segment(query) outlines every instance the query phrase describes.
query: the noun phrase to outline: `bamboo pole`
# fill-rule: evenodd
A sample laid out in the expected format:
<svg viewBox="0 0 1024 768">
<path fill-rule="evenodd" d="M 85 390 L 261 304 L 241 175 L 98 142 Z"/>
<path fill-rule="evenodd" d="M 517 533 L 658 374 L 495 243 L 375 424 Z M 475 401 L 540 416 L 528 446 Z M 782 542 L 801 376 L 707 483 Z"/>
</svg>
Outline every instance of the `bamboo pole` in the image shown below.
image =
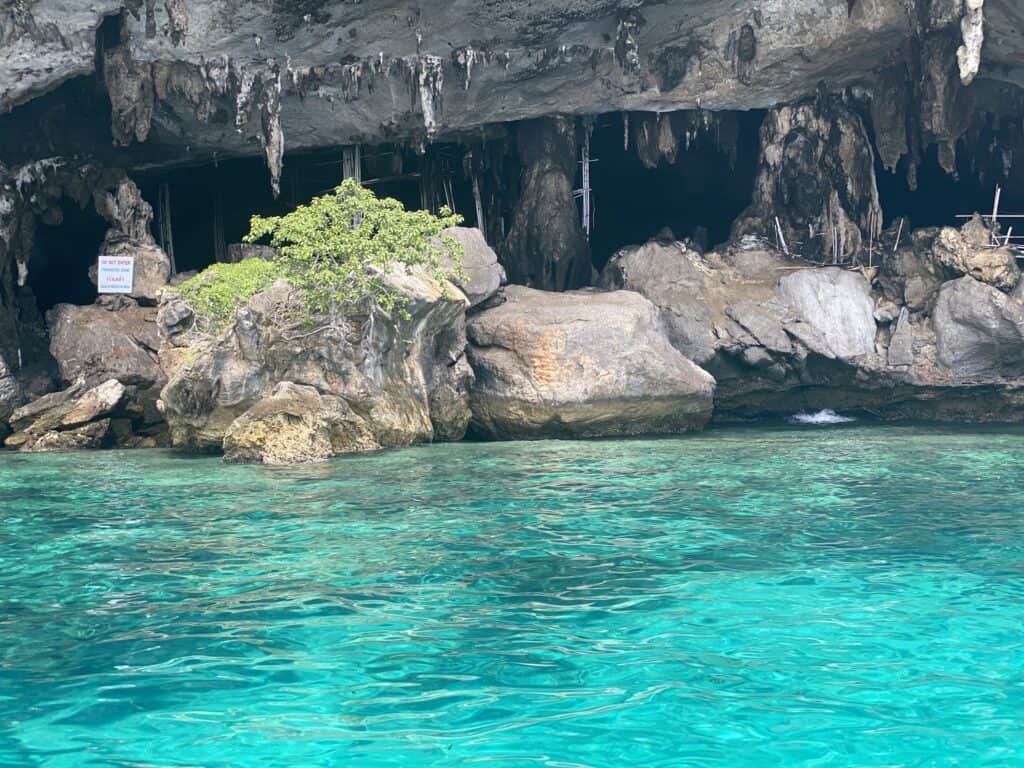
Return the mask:
<svg viewBox="0 0 1024 768">
<path fill-rule="evenodd" d="M 170 263 L 171 275 L 177 274 L 173 242 L 173 232 L 171 214 L 170 191 L 169 183 L 165 181 L 158 186 L 158 230 L 161 247 L 167 255 Z"/>
</svg>

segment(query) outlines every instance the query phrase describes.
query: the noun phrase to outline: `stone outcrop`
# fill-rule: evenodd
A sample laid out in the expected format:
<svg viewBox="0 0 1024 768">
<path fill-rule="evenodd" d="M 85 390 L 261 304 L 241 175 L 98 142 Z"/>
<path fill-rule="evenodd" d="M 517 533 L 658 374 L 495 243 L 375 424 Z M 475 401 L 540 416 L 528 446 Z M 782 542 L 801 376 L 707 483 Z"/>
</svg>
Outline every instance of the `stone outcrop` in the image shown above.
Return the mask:
<svg viewBox="0 0 1024 768">
<path fill-rule="evenodd" d="M 956 377 L 966 379 L 1018 379 L 1024 376 L 1024 298 L 1019 295 L 1009 296 L 993 287 L 969 277 L 945 283 L 938 294 L 933 317 L 939 362 Z"/>
<path fill-rule="evenodd" d="M 734 226 L 735 235 L 769 234 L 782 250 L 825 261 L 844 262 L 867 247 L 866 241 L 877 238 L 881 231 L 882 215 L 875 175 L 875 157 L 867 130 L 860 117 L 840 99 L 820 98 L 794 106 L 785 106 L 770 111 L 761 129 L 761 158 L 752 204 Z"/>
<path fill-rule="evenodd" d="M 378 450 L 381 446 L 366 420 L 355 413 L 344 398 L 322 394 L 314 387 L 282 382 L 266 397 L 233 421 L 225 435 L 223 446 L 226 461 L 237 463 L 290 464 L 322 462 L 338 454 Z"/>
<path fill-rule="evenodd" d="M 1019 283 L 1021 271 L 1017 264 L 1015 251 L 1007 246 L 1001 247 L 993 246 L 991 231 L 977 214 L 972 220 L 961 229 L 948 227 L 940 229 L 931 245 L 935 261 L 955 275 L 969 276 L 978 281 L 989 284 L 1003 291 L 1010 291 Z"/>
<path fill-rule="evenodd" d="M 700 428 L 710 419 L 715 380 L 671 346 L 654 304 L 633 292 L 600 293 L 587 291 L 551 294 L 513 285 L 505 290 L 505 303 L 471 317 L 468 327 L 470 361 L 477 376 L 472 391 L 473 426 L 478 433 L 494 438 L 586 437 L 676 433 Z"/>
<path fill-rule="evenodd" d="M 894 256 L 881 269 L 815 268 L 765 248 L 753 239 L 703 256 L 680 243 L 670 245 L 654 242 L 620 251 L 601 276 L 604 287 L 637 290 L 659 306 L 674 345 L 714 375 L 717 382 L 716 415 L 723 418 L 781 415 L 812 409 L 852 410 L 884 418 L 998 421 L 1024 421 L 1024 305 L 1019 280 L 1014 286 L 1004 270 L 990 272 L 1009 293 L 970 277 L 955 278 L 933 233 Z M 954 233 L 958 239 L 970 236 L 969 230 Z"/>
<path fill-rule="evenodd" d="M 443 234 L 452 238 L 462 249 L 462 275 L 457 275 L 452 279 L 469 300 L 471 309 L 484 304 L 497 294 L 500 287 L 507 282 L 504 268 L 500 265 L 495 251 L 489 246 L 480 230 L 475 228 L 454 227 L 446 230 Z M 453 267 L 450 263 L 444 263 L 447 268 Z"/>
<path fill-rule="evenodd" d="M 114 417 L 123 416 L 127 395 L 127 389 L 115 380 L 111 380 L 89 389 L 82 380 L 66 390 L 43 397 L 15 411 L 9 420 L 14 433 L 4 441 L 7 447 L 29 452 L 44 452 L 106 447 L 113 444 L 112 424 Z"/>
<path fill-rule="evenodd" d="M 391 274 L 388 279 L 405 299 L 405 312 L 388 316 L 378 309 L 354 311 L 333 320 L 320 316 L 305 324 L 302 297 L 283 280 L 253 298 L 237 312 L 236 322 L 218 335 L 208 338 L 194 332 L 191 312 L 174 293 L 165 297 L 159 316 L 166 344 L 161 357 L 170 377 L 160 399 L 176 447 L 198 451 L 225 451 L 230 459 L 267 462 L 321 459 L 340 453 L 410 445 L 419 442 L 461 439 L 469 422 L 468 390 L 473 375 L 465 359 L 465 312 L 469 302 L 453 284 L 440 284 L 421 270 Z"/>
<path fill-rule="evenodd" d="M 512 282 L 550 291 L 573 289 L 590 284 L 591 275 L 590 251 L 580 224 L 573 192 L 577 161 L 575 127 L 572 121 L 559 118 L 534 121 L 521 126 L 518 137 L 518 151 L 524 170 L 520 200 L 505 246 L 509 276 Z"/>
<path fill-rule="evenodd" d="M 145 388 L 159 387 L 166 381 L 157 356 L 161 342 L 156 320 L 158 310 L 131 304 L 116 311 L 100 305 L 79 306 L 62 304 L 49 311 L 47 318 L 51 341 L 51 352 L 58 365 L 61 378 L 65 383 L 83 379 L 89 387 L 110 379 L 116 379 L 124 384 Z"/>
</svg>

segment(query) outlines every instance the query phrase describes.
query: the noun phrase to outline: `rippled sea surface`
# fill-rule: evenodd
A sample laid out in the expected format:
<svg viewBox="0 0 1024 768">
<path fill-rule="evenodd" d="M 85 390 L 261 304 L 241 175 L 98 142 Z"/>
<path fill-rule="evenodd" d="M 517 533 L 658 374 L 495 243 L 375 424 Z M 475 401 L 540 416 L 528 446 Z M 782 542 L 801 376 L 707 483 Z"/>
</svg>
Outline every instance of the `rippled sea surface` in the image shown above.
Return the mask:
<svg viewBox="0 0 1024 768">
<path fill-rule="evenodd" d="M 0 766 L 261 766 L 849 766 L 1024 765 L 1024 432 L 858 425 L 826 428 L 720 428 L 699 436 L 664 440 L 445 445 L 339 460 L 322 467 L 272 470 L 150 452 L 0 457 Z"/>
</svg>

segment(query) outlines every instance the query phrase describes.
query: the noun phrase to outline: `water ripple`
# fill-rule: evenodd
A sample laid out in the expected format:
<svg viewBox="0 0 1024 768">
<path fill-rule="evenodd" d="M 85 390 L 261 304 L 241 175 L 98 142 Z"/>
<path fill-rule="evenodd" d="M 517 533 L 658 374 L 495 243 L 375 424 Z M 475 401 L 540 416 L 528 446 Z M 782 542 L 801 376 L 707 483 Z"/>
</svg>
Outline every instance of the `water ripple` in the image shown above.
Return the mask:
<svg viewBox="0 0 1024 768">
<path fill-rule="evenodd" d="M 426 447 L 298 469 L 265 470 L 155 452 L 0 458 L 0 766 L 92 766 L 525 766 L 607 768 L 626 766 L 907 766 L 1024 764 L 1024 434 L 1016 431 L 850 426 L 837 429 L 721 429 L 687 439 Z"/>
</svg>

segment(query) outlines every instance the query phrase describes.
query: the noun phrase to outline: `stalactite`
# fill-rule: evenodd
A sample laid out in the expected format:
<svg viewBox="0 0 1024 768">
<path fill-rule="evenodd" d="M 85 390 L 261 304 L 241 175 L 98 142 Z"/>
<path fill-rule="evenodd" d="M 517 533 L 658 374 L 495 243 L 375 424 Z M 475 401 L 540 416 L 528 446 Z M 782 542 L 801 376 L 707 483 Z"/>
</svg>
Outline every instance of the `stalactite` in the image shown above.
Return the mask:
<svg viewBox="0 0 1024 768">
<path fill-rule="evenodd" d="M 636 74 L 640 68 L 640 54 L 638 38 L 639 31 L 643 21 L 642 17 L 635 11 L 630 11 L 620 17 L 616 34 L 614 50 L 615 60 L 626 74 Z"/>
<path fill-rule="evenodd" d="M 438 128 L 438 121 L 443 108 L 444 69 L 443 61 L 439 56 L 425 55 L 420 58 L 418 65 L 418 79 L 420 100 L 424 123 L 428 136 L 434 136 Z"/>
<path fill-rule="evenodd" d="M 964 0 L 963 16 L 961 20 L 961 32 L 963 43 L 958 49 L 956 54 L 961 82 L 965 86 L 970 85 L 978 73 L 981 61 L 981 53 L 984 41 L 984 0 Z"/>
<path fill-rule="evenodd" d="M 165 9 L 168 16 L 168 34 L 175 45 L 182 45 L 189 30 L 189 18 L 186 4 L 186 0 L 164 0 Z"/>
</svg>

